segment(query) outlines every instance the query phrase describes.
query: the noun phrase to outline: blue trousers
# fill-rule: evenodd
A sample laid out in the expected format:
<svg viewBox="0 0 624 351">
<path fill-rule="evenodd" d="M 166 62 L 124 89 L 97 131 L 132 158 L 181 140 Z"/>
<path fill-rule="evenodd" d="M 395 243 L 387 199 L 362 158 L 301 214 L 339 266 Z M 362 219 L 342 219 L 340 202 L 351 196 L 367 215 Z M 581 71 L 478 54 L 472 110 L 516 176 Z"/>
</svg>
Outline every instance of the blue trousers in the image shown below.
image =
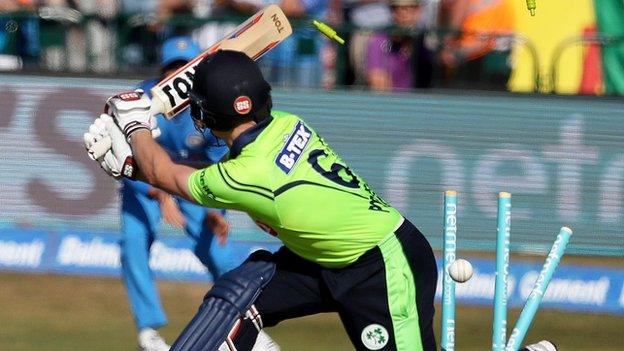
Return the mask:
<svg viewBox="0 0 624 351">
<path fill-rule="evenodd" d="M 149 266 L 149 252 L 156 235 L 156 231 L 161 219 L 159 203 L 143 194 L 124 187 L 122 191 L 122 237 L 120 242 L 122 274 L 136 326 L 139 330 L 147 327 L 156 328 L 167 324 L 166 316 L 162 306 L 153 276 Z M 186 224 L 185 231 L 194 242 L 193 250 L 198 259 L 204 264 L 215 279 L 224 273 L 241 264 L 235 259 L 230 244 L 219 245 L 214 234 L 207 227 L 204 222 L 207 208 L 192 203 L 182 199 L 177 199 L 180 209 L 186 218 Z"/>
</svg>

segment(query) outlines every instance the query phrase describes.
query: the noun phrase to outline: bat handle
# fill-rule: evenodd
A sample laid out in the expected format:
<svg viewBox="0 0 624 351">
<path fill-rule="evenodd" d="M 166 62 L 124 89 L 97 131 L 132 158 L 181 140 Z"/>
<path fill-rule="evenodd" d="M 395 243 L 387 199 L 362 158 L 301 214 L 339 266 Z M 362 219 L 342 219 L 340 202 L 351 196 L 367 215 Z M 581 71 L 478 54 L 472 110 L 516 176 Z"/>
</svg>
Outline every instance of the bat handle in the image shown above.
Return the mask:
<svg viewBox="0 0 624 351">
<path fill-rule="evenodd" d="M 111 150 L 112 144 L 111 137 L 107 135 L 100 140 L 94 144 L 92 146 L 89 150 L 90 155 L 93 159 L 97 159 L 105 155 L 107 151 Z"/>
<path fill-rule="evenodd" d="M 167 119 L 168 119 L 172 118 L 166 114 L 165 111 L 169 111 L 173 110 L 173 108 L 170 104 L 166 104 L 160 95 L 152 89 L 152 93 L 151 104 L 149 112 L 154 117 L 158 115 L 159 114 L 164 114 Z"/>
</svg>

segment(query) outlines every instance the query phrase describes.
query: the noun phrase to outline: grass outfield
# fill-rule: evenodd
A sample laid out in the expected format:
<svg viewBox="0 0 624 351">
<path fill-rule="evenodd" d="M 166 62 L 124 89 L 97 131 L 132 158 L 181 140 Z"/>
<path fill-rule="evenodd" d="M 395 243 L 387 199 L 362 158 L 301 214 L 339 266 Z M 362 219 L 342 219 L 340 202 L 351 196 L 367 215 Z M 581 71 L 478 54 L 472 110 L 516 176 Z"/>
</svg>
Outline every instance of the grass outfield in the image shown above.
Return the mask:
<svg viewBox="0 0 624 351">
<path fill-rule="evenodd" d="M 115 278 L 99 278 L 68 276 L 0 273 L 0 350 L 20 351 L 33 350 L 88 350 L 93 351 L 136 350 L 134 327 L 129 313 L 124 290 L 119 280 Z M 624 328 L 624 317 L 556 312 L 545 310 L 540 312 L 527 337 L 527 341 L 536 341 L 547 338 L 556 342 L 561 350 L 622 350 L 622 332 Z M 281 344 L 282 350 L 310 351 L 353 350 L 336 316 L 331 314 L 324 314 L 285 322 L 267 331 Z M 173 340 L 194 313 L 207 287 L 203 285 L 171 282 L 162 282 L 159 286 L 171 324 L 161 330 L 168 340 Z M 489 349 L 491 335 L 491 309 L 459 306 L 457 313 L 457 336 L 456 348 L 461 351 Z M 510 311 L 510 321 L 515 321 L 519 311 Z M 436 334 L 439 329 L 439 318 L 436 322 Z"/>
</svg>

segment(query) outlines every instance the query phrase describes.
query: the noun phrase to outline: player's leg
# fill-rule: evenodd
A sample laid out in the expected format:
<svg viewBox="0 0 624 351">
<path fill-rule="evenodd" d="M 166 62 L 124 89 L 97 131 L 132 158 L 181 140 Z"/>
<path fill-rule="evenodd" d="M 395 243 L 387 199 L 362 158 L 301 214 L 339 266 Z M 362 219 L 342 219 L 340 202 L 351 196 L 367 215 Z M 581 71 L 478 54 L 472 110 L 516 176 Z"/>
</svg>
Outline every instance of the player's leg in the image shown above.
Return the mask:
<svg viewBox="0 0 624 351">
<path fill-rule="evenodd" d="M 208 269 L 215 280 L 225 273 L 239 266 L 241 262 L 236 258 L 230 239 L 224 244 L 219 243 L 217 238 L 207 224 L 206 208 L 182 199 L 178 199 L 179 206 L 186 219 L 186 232 L 194 241 L 194 253 L 198 258 Z M 279 347 L 275 341 L 264 331 L 260 331 L 257 335 L 253 350 L 274 351 L 278 351 Z M 212 211 L 218 211 L 223 214 L 226 211 L 216 210 Z M 255 332 L 249 337 L 255 337 Z"/>
<path fill-rule="evenodd" d="M 323 271 L 324 278 L 340 305 L 338 313 L 347 333 L 356 350 L 398 350 L 393 321 L 390 309 L 390 304 L 382 255 L 379 249 L 375 247 L 368 252 L 353 264 L 339 272 Z M 413 334 L 410 340 L 411 344 L 418 344 L 419 337 L 417 320 L 413 316 L 416 312 L 411 310 L 412 318 L 403 320 L 403 325 L 410 323 Z M 400 299 L 405 304 L 409 298 L 407 294 Z M 421 350 L 419 347 L 412 350 Z"/>
<path fill-rule="evenodd" d="M 414 226 L 406 222 L 396 233 L 360 258 L 357 262 L 338 273 L 325 270 L 324 275 L 341 306 L 339 313 L 351 340 L 358 350 L 436 350 L 436 345 L 433 330 L 433 316 L 434 312 L 433 301 L 437 278 L 437 270 L 432 250 L 426 240 Z M 337 274 L 348 279 L 336 279 Z"/>
<path fill-rule="evenodd" d="M 400 243 L 402 250 L 409 265 L 415 285 L 416 301 L 421 338 L 424 350 L 436 350 L 436 344 L 433 325 L 434 321 L 434 301 L 438 275 L 437 265 L 433 251 L 429 243 L 422 233 L 412 224 L 406 220 L 403 226 L 396 231 L 396 237 Z M 384 251 L 384 260 L 389 261 L 389 254 Z"/>
<path fill-rule="evenodd" d="M 529 345 L 524 346 L 518 351 L 557 351 L 557 348 L 555 344 L 547 340 L 542 340 L 542 341 Z"/>
<path fill-rule="evenodd" d="M 255 302 L 255 306 L 263 322 L 263 327 L 273 326 L 284 320 L 324 312 L 336 311 L 336 307 L 327 289 L 320 281 L 320 267 L 297 256 L 283 246 L 279 251 L 272 255 L 271 260 L 276 264 L 276 272 Z M 271 338 L 264 343 L 262 339 L 269 337 L 261 331 L 252 350 L 274 350 L 270 346 L 274 344 Z M 248 350 L 238 346 L 237 350 Z"/>
<path fill-rule="evenodd" d="M 265 251 L 253 253 L 248 260 L 240 266 L 222 276 L 207 295 L 200 309 L 172 347 L 172 351 L 213 350 L 226 339 L 239 351 L 251 351 L 256 334 L 261 327 L 274 325 L 285 319 L 332 310 L 334 306 L 329 301 L 328 292 L 322 288 L 319 280 L 320 272 L 318 267 L 299 258 L 283 247 L 275 255 Z M 253 304 L 255 309 L 247 309 Z M 249 317 L 240 319 L 241 315 Z"/>
<path fill-rule="evenodd" d="M 166 324 L 167 320 L 159 298 L 158 292 L 149 267 L 149 249 L 154 238 L 154 224 L 158 223 L 159 213 L 159 208 L 156 202 L 141 195 L 124 191 L 122 195 L 122 236 L 120 241 L 121 255 L 121 270 L 123 279 L 136 325 L 139 331 L 149 328 L 156 328 Z"/>
<path fill-rule="evenodd" d="M 224 273 L 236 267 L 241 263 L 235 256 L 230 240 L 223 244 L 218 243 L 217 238 L 207 224 L 206 208 L 182 199 L 177 200 L 180 208 L 186 219 L 186 232 L 194 241 L 193 251 L 198 258 L 208 269 L 215 279 Z"/>
<path fill-rule="evenodd" d="M 336 311 L 337 308 L 328 290 L 321 280 L 321 267 L 296 255 L 285 247 L 280 248 L 271 258 L 276 265 L 276 273 L 256 301 L 255 304 L 262 316 L 265 326 L 272 327 L 284 320 L 318 313 Z"/>
</svg>

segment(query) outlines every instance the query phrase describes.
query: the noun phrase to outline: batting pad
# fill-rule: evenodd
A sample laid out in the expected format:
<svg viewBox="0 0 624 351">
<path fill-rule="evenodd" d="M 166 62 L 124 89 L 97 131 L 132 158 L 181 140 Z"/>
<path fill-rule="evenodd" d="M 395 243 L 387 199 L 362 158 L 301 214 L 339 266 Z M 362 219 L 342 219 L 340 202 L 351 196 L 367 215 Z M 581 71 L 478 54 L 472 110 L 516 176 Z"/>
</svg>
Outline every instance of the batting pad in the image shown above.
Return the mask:
<svg viewBox="0 0 624 351">
<path fill-rule="evenodd" d="M 275 272 L 275 266 L 274 262 L 253 259 L 271 254 L 264 252 L 257 252 L 239 267 L 221 276 L 206 296 L 198 312 L 184 330 L 172 346 L 170 351 L 214 351 L 218 349 L 240 318 L 245 315 L 259 295 L 262 289 L 268 284 Z"/>
</svg>

